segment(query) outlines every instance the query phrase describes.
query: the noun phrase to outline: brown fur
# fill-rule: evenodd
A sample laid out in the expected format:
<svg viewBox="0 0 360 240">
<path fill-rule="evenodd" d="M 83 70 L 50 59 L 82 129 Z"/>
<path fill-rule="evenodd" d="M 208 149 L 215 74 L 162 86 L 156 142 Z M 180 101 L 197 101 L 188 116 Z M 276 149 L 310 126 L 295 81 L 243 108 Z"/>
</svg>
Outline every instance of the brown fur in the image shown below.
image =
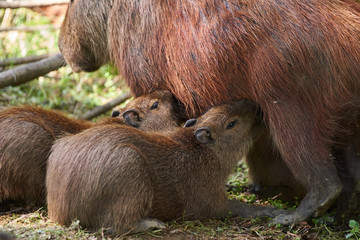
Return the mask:
<svg viewBox="0 0 360 240">
<path fill-rule="evenodd" d="M 13 107 L 0 111 L 0 203 L 10 200 L 17 202 L 25 203 L 30 206 L 34 205 L 42 205 L 44 201 L 46 161 L 50 153 L 51 147 L 55 140 L 67 134 L 74 134 L 96 125 L 95 123 L 73 119 L 67 117 L 59 112 L 29 106 L 27 107 Z M 165 130 L 174 126 L 178 126 L 179 120 L 175 118 L 176 114 L 175 110 L 176 106 L 171 94 L 166 91 L 159 91 L 135 99 L 122 109 L 124 111 L 129 108 L 138 110 L 141 114 L 141 119 L 138 126 L 140 130 L 148 131 Z M 127 122 L 121 117 L 116 118 L 104 118 L 97 125 L 111 124 L 124 124 Z M 159 103 L 157 108 L 153 110 L 148 109 L 148 104 L 155 101 Z"/>
<path fill-rule="evenodd" d="M 70 12 L 84 8 L 91 10 L 88 4 L 95 1 L 76 0 L 71 4 L 65 21 L 71 21 L 75 24 L 63 28 L 60 35 L 60 47 L 65 57 L 70 64 L 84 65 L 75 70 L 84 70 L 92 64 L 81 59 L 88 54 L 85 48 L 73 49 L 80 42 L 84 42 L 107 43 L 114 61 L 136 96 L 159 89 L 167 89 L 179 100 L 184 103 L 190 115 L 196 115 L 217 104 L 245 97 L 256 101 L 264 112 L 264 117 L 273 142 L 285 163 L 299 183 L 307 190 L 307 194 L 295 213 L 289 216 L 279 216 L 274 222 L 286 224 L 302 221 L 312 216 L 318 216 L 324 213 L 341 192 L 341 183 L 330 155 L 333 144 L 332 140 L 351 130 L 349 122 L 356 120 L 346 117 L 359 107 L 360 85 L 360 18 L 356 8 L 342 1 L 316 0 L 304 1 L 300 0 L 288 1 L 283 0 L 219 1 L 167 1 L 151 0 L 127 1 L 114 1 L 107 19 L 95 25 L 102 28 L 101 36 L 85 34 L 93 25 L 81 25 L 86 21 L 91 21 L 95 16 L 79 18 Z M 105 51 L 101 46 L 98 51 Z M 71 55 L 69 49 L 75 50 Z"/>
<path fill-rule="evenodd" d="M 78 219 L 83 226 L 94 229 L 111 227 L 116 233 L 121 233 L 134 227 L 139 220 L 146 218 L 155 218 L 164 221 L 182 218 L 187 219 L 222 218 L 229 216 L 240 216 L 244 217 L 260 215 L 272 216 L 281 211 L 268 207 L 247 206 L 243 203 L 227 199 L 225 188 L 227 177 L 240 157 L 247 152 L 253 140 L 261 130 L 255 126 L 255 109 L 246 101 L 241 101 L 216 107 L 198 119 L 197 123 L 192 128 L 178 128 L 166 133 L 145 133 L 126 126 L 112 125 L 95 127 L 73 136 L 68 136 L 57 141 L 49 158 L 49 165 L 47 177 L 48 207 L 50 219 L 61 224 L 69 225 L 74 218 Z M 204 137 L 211 139 L 212 143 L 202 143 L 197 140 L 203 128 L 207 128 L 210 135 Z M 225 129 L 231 121 L 238 121 L 233 129 Z"/>
<path fill-rule="evenodd" d="M 166 91 L 156 91 L 150 94 L 146 94 L 136 98 L 125 106 L 125 108 L 120 109 L 122 116 L 120 117 L 125 117 L 128 124 L 137 128 L 147 131 L 160 131 L 162 132 L 173 129 L 174 127 L 178 127 L 185 118 L 185 114 L 181 104 L 179 104 L 170 92 Z M 137 114 L 133 114 L 134 111 Z M 127 113 L 131 112 L 131 114 Z"/>
<path fill-rule="evenodd" d="M 29 206 L 43 204 L 45 199 L 45 184 L 46 162 L 52 145 L 54 140 L 67 133 L 76 133 L 92 126 L 92 123 L 68 118 L 59 112 L 51 111 L 36 107 L 13 107 L 0 111 L 0 204 L 9 200 L 24 203 Z"/>
<path fill-rule="evenodd" d="M 68 32 L 69 36 L 59 35 L 59 47 L 63 49 L 62 54 L 66 56 L 68 62 L 74 71 L 86 70 L 87 71 L 94 71 L 104 64 L 109 61 L 109 53 L 107 39 L 107 33 L 108 11 L 109 13 L 114 0 L 98 0 L 94 1 L 84 1 L 83 3 L 79 1 L 70 1 L 71 7 L 69 7 L 66 13 L 65 18 L 61 27 L 61 32 Z M 81 31 L 76 30 L 81 28 Z M 88 39 L 85 41 L 82 39 Z"/>
</svg>

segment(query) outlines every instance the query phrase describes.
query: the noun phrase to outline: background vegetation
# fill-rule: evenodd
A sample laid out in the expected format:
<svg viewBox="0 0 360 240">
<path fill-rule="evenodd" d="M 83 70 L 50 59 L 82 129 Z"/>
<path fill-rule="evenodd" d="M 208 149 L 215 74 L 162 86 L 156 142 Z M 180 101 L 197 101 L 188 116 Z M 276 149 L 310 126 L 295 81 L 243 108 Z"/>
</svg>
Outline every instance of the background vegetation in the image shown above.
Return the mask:
<svg viewBox="0 0 360 240">
<path fill-rule="evenodd" d="M 93 73 L 73 73 L 69 67 L 65 67 L 25 84 L 15 87 L 7 87 L 0 90 L 0 108 L 10 106 L 27 104 L 41 106 L 45 108 L 62 110 L 71 116 L 77 117 L 96 106 L 100 106 L 128 90 L 123 80 L 118 76 L 115 68 L 107 65 Z M 226 219 L 222 221 L 209 220 L 205 221 L 176 221 L 169 223 L 166 229 L 133 236 L 119 236 L 115 238 L 166 239 L 360 239 L 360 224 L 353 220 L 349 222 L 348 228 L 333 227 L 331 223 L 334 213 L 330 213 L 322 218 L 308 222 L 304 222 L 297 226 L 284 227 L 270 225 L 268 219 Z M 106 235 L 106 228 L 94 233 L 88 232 L 80 227 L 76 220 L 68 229 L 48 221 L 46 209 L 22 209 L 15 205 L 12 211 L 5 213 L 0 213 L 0 229 L 14 234 L 17 238 L 30 239 L 105 239 L 114 237 Z M 51 28 L 46 30 L 26 32 L 22 31 L 0 31 L 0 59 L 45 54 L 59 51 L 57 45 L 58 29 Z M 1 28 L 13 26 L 30 26 L 50 24 L 53 19 L 27 9 L 8 10 L 0 9 L 0 18 Z M 279 207 L 295 207 L 279 201 L 275 198 L 267 201 L 260 201 L 247 192 L 246 167 L 240 163 L 237 171 L 229 179 L 229 195 L 233 198 L 239 198 L 246 202 L 257 204 L 266 204 L 271 203 Z"/>
<path fill-rule="evenodd" d="M 0 106 L 19 105 L 25 104 L 41 106 L 53 109 L 60 109 L 73 116 L 78 116 L 93 108 L 104 104 L 124 92 L 128 90 L 123 80 L 117 76 L 117 72 L 115 68 L 107 64 L 97 71 L 92 73 L 73 73 L 69 66 L 64 67 L 47 75 L 20 86 L 0 89 Z M 1 59 L 27 56 L 58 52 L 57 41 L 59 29 L 50 28 L 45 30 L 27 32 L 25 31 L 10 31 L 0 32 L 0 53 Z M 23 9 L 11 10 L 0 9 L 0 19 L 2 23 L 1 27 L 14 26 L 33 26 L 38 25 L 51 24 L 51 19 L 35 12 L 22 8 Z M 11 12 L 10 22 L 6 23 L 4 19 L 5 11 Z"/>
</svg>

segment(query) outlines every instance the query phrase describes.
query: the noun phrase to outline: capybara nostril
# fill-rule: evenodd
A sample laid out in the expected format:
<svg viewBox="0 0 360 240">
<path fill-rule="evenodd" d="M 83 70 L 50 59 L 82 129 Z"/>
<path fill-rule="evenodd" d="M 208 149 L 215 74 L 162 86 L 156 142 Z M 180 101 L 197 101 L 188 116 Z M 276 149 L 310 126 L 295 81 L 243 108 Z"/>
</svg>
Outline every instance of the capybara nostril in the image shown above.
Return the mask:
<svg viewBox="0 0 360 240">
<path fill-rule="evenodd" d="M 202 127 L 198 129 L 197 129 L 194 134 L 195 136 L 200 142 L 205 144 L 214 142 L 211 136 L 211 132 L 209 127 Z"/>
<path fill-rule="evenodd" d="M 139 123 L 141 121 L 140 119 L 138 110 L 134 109 L 129 109 L 123 113 L 123 116 L 129 125 L 137 128 L 138 127 L 140 126 Z"/>
</svg>

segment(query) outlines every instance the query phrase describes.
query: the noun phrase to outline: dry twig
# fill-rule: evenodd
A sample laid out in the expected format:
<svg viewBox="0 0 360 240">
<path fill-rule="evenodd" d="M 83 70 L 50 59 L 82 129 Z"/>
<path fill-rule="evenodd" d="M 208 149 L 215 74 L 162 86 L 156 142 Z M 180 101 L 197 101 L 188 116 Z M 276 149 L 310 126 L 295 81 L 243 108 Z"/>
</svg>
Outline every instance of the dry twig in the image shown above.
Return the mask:
<svg viewBox="0 0 360 240">
<path fill-rule="evenodd" d="M 89 120 L 98 116 L 108 111 L 114 107 L 124 102 L 131 97 L 131 96 L 130 92 L 127 92 L 114 99 L 108 103 L 102 106 L 97 107 L 87 112 L 78 118 L 82 119 Z"/>
<path fill-rule="evenodd" d="M 20 66 L 0 73 L 0 88 L 8 86 L 16 86 L 32 80 L 37 77 L 42 76 L 48 73 L 66 65 L 65 61 L 62 55 L 60 53 L 53 56 L 43 59 L 39 61 L 26 64 Z"/>
<path fill-rule="evenodd" d="M 18 58 L 12 58 L 0 60 L 0 67 L 4 67 L 14 65 L 18 65 L 33 62 L 41 60 L 45 58 L 47 58 L 54 55 L 55 54 L 45 54 L 41 55 L 37 55 L 29 56 Z"/>
<path fill-rule="evenodd" d="M 31 32 L 45 30 L 53 30 L 61 28 L 59 27 L 61 26 L 49 25 L 39 25 L 35 26 L 18 26 L 12 27 L 0 28 L 0 32 L 18 31 L 27 32 Z"/>
<path fill-rule="evenodd" d="M 24 7 L 29 8 L 33 7 L 46 6 L 57 5 L 66 4 L 70 1 L 68 0 L 48 0 L 44 1 L 32 0 L 21 1 L 17 0 L 19 1 L 6 2 L 8 1 L 0 1 L 0 8 L 19 8 Z"/>
</svg>

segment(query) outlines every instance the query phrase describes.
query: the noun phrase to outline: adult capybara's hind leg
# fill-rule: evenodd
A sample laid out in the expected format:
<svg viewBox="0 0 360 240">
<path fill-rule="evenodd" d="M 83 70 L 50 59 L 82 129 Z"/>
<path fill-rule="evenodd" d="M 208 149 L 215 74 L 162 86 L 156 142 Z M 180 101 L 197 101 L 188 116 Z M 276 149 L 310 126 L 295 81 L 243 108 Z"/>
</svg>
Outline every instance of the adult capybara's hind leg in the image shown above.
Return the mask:
<svg viewBox="0 0 360 240">
<path fill-rule="evenodd" d="M 271 111 L 268 112 L 270 129 L 272 130 L 272 134 L 275 143 L 285 162 L 295 177 L 306 189 L 307 193 L 297 209 L 292 214 L 284 215 L 280 215 L 275 218 L 273 222 L 287 225 L 300 222 L 312 217 L 317 217 L 324 213 L 336 199 L 341 192 L 342 186 L 332 159 L 329 143 L 325 135 L 326 131 L 326 122 L 314 121 L 314 117 L 320 117 L 305 106 L 301 106 L 293 104 L 288 105 L 288 101 L 275 103 Z"/>
<path fill-rule="evenodd" d="M 346 223 L 350 219 L 359 219 L 360 203 L 360 154 L 359 156 L 360 148 L 360 127 L 357 128 L 352 135 L 347 144 L 343 144 L 337 147 L 334 152 L 334 156 L 336 160 L 336 166 L 338 170 L 338 173 L 343 185 L 343 189 L 339 198 L 337 210 L 335 219 L 337 223 Z"/>
<path fill-rule="evenodd" d="M 290 170 L 283 160 L 280 154 L 276 148 L 267 130 L 254 142 L 246 158 L 246 162 L 248 167 L 248 177 L 251 184 L 250 192 L 257 194 L 260 197 L 265 199 L 275 197 L 287 202 L 293 202 L 298 199 L 302 199 L 305 194 L 305 190 L 301 185 L 294 177 Z"/>
</svg>

